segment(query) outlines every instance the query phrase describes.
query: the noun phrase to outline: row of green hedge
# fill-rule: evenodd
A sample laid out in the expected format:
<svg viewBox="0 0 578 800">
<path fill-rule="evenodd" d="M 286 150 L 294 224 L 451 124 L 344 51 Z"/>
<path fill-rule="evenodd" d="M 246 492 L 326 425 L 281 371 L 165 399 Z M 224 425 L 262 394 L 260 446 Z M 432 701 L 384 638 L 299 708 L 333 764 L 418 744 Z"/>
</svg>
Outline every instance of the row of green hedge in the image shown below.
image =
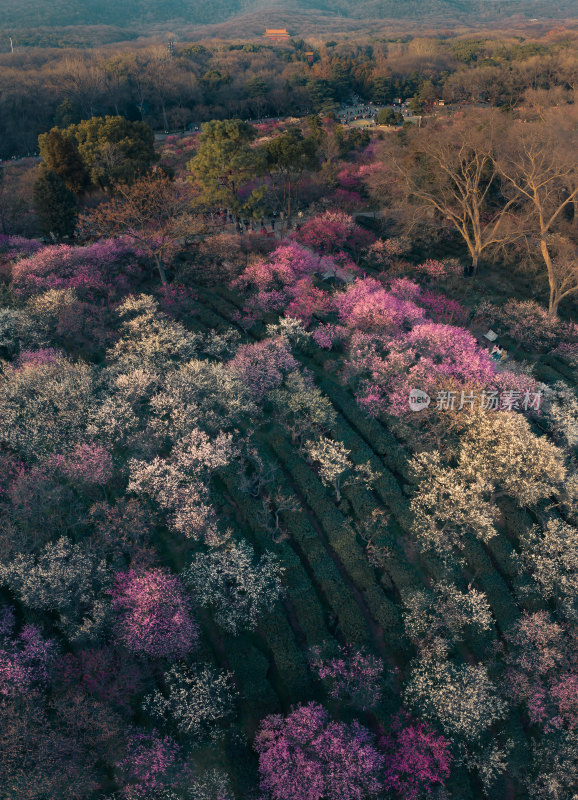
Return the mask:
<svg viewBox="0 0 578 800">
<path fill-rule="evenodd" d="M 317 477 L 301 458 L 293 450 L 278 426 L 270 438 L 272 446 L 280 459 L 290 473 L 298 488 L 318 521 L 327 539 L 329 545 L 339 559 L 355 587 L 362 593 L 369 611 L 374 620 L 389 633 L 400 630 L 400 617 L 398 608 L 386 596 L 375 580 L 375 575 L 357 541 L 355 532 L 341 513 L 329 499 L 325 488 Z"/>
<path fill-rule="evenodd" d="M 310 647 L 319 645 L 330 636 L 319 599 L 306 571 L 288 541 L 273 542 L 270 535 L 260 524 L 257 518 L 257 502 L 248 495 L 238 491 L 235 476 L 232 470 L 228 470 L 221 475 L 229 493 L 237 506 L 245 524 L 250 532 L 250 537 L 257 550 L 262 553 L 266 550 L 274 551 L 278 554 L 285 568 L 285 581 L 289 601 L 293 607 L 301 629 Z"/>
</svg>

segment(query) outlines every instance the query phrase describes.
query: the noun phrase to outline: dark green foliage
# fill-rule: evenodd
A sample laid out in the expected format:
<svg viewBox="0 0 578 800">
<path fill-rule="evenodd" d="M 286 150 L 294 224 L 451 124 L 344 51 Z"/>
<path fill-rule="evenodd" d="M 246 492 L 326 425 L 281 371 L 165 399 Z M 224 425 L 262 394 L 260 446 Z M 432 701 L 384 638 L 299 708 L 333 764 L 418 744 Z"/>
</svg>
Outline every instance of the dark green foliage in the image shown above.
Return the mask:
<svg viewBox="0 0 578 800">
<path fill-rule="evenodd" d="M 90 181 L 88 168 L 81 157 L 78 148 L 78 144 L 73 135 L 68 131 L 64 131 L 59 128 L 54 128 L 47 133 L 39 136 L 39 148 L 44 168 L 56 174 L 61 177 L 71 192 L 78 194 L 88 187 Z"/>
<path fill-rule="evenodd" d="M 403 121 L 403 117 L 400 112 L 396 112 L 390 108 L 384 108 L 379 111 L 376 120 L 379 125 L 400 125 Z"/>
<path fill-rule="evenodd" d="M 263 189 L 254 189 L 246 199 L 240 194 L 244 185 L 262 172 L 264 166 L 260 152 L 250 146 L 255 136 L 255 130 L 251 125 L 238 119 L 224 121 L 214 120 L 203 125 L 198 152 L 187 166 L 191 182 L 197 187 L 199 205 L 207 207 L 224 206 L 237 216 L 242 213 L 252 214 L 257 208 L 263 196 Z"/>
<path fill-rule="evenodd" d="M 132 122 L 122 116 L 93 117 L 69 128 L 66 132 L 74 137 L 77 143 L 79 155 L 90 175 L 91 183 L 106 189 L 116 183 L 130 184 L 138 177 L 148 171 L 156 159 L 153 133 L 150 127 L 142 122 Z"/>
<path fill-rule="evenodd" d="M 34 206 L 40 222 L 43 233 L 47 238 L 59 241 L 73 236 L 76 227 L 77 217 L 77 202 L 75 196 L 67 187 L 63 179 L 55 173 L 42 169 L 34 185 Z"/>
</svg>

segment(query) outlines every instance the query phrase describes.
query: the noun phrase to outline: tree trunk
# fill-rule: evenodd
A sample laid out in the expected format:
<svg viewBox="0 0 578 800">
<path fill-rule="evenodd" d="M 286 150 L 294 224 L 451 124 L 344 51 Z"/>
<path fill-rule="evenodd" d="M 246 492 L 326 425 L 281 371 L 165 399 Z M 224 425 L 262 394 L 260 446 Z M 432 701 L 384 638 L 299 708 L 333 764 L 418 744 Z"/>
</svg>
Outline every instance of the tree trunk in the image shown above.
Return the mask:
<svg viewBox="0 0 578 800">
<path fill-rule="evenodd" d="M 477 275 L 479 267 L 479 252 L 475 252 L 472 262 L 471 274 L 473 275 Z"/>
<path fill-rule="evenodd" d="M 550 317 L 556 317 L 560 300 L 558 295 L 552 262 L 545 237 L 542 235 L 540 242 L 541 253 L 547 269 L 549 288 L 549 308 L 548 312 Z"/>
<path fill-rule="evenodd" d="M 160 258 L 156 258 L 156 263 L 163 286 L 168 286 L 168 281 L 166 275 L 164 267 Z"/>
</svg>

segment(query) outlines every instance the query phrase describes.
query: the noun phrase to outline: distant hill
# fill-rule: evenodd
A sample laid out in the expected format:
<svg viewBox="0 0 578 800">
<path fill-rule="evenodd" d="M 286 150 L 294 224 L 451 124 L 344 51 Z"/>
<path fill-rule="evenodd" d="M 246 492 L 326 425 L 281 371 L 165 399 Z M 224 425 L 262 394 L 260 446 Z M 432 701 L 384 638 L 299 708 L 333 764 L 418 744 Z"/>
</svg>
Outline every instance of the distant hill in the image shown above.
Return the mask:
<svg viewBox="0 0 578 800">
<path fill-rule="evenodd" d="M 146 0 L 9 0 L 0 0 L 0 30 L 54 27 L 107 25 L 133 28 L 145 31 L 152 26 L 166 26 L 175 23 L 190 25 L 212 25 L 222 23 L 259 12 L 265 15 L 270 11 L 279 19 L 285 13 L 289 21 L 301 13 L 353 20 L 383 19 L 440 22 L 472 23 L 480 20 L 499 21 L 514 15 L 523 15 L 527 17 L 557 18 L 578 16 L 575 0 L 559 0 L 553 3 L 546 0 L 361 0 L 276 0 Z"/>
</svg>

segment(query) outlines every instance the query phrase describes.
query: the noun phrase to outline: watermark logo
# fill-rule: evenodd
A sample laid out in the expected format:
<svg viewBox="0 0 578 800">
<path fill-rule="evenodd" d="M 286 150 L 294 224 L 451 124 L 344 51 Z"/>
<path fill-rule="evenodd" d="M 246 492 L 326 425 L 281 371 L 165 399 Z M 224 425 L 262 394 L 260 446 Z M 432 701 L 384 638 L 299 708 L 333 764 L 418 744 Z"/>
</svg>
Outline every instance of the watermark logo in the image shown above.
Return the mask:
<svg viewBox="0 0 578 800">
<path fill-rule="evenodd" d="M 412 411 L 420 411 L 426 409 L 431 404 L 431 399 L 429 395 L 420 389 L 411 389 L 409 396 L 409 406 Z"/>
<path fill-rule="evenodd" d="M 485 411 L 502 410 L 519 410 L 540 412 L 542 397 L 542 392 L 499 391 L 490 390 L 479 393 L 460 391 L 438 391 L 436 410 L 448 411 L 468 409 L 473 410 L 476 406 Z M 421 411 L 428 408 L 431 402 L 430 395 L 419 389 L 411 389 L 409 396 L 409 406 L 412 411 Z"/>
</svg>

